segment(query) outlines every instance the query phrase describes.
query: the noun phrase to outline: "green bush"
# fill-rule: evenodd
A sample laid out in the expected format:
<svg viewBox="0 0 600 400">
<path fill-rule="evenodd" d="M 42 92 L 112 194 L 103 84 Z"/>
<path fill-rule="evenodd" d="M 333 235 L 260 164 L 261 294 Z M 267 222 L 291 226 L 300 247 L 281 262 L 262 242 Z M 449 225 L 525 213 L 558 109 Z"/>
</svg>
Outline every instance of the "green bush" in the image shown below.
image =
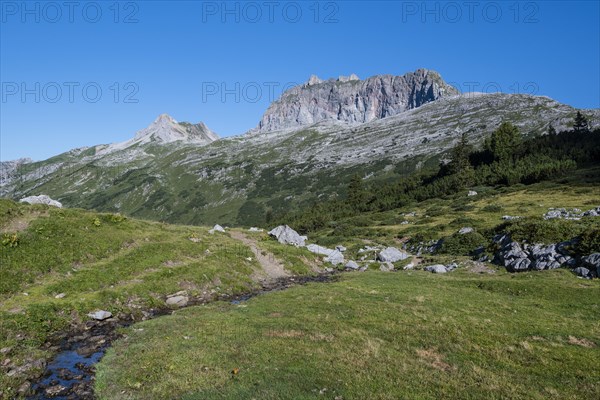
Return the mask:
<svg viewBox="0 0 600 400">
<path fill-rule="evenodd" d="M 440 250 L 440 253 L 456 255 L 469 255 L 477 248 L 486 244 L 486 240 L 479 232 L 472 232 L 464 234 L 454 234 L 444 239 L 443 243 Z"/>
<path fill-rule="evenodd" d="M 482 208 L 482 211 L 487 212 L 500 212 L 504 209 L 503 208 L 501 205 L 497 204 L 489 204 Z"/>
<path fill-rule="evenodd" d="M 579 235 L 585 228 L 584 222 L 572 220 L 554 219 L 546 220 L 536 217 L 513 221 L 505 225 L 504 230 L 511 235 L 512 239 L 519 242 L 538 243 L 555 243 L 571 239 Z"/>
<path fill-rule="evenodd" d="M 579 241 L 575 247 L 575 251 L 580 255 L 588 255 L 593 253 L 600 252 L 600 228 L 591 228 L 585 230 L 579 237 Z"/>
</svg>

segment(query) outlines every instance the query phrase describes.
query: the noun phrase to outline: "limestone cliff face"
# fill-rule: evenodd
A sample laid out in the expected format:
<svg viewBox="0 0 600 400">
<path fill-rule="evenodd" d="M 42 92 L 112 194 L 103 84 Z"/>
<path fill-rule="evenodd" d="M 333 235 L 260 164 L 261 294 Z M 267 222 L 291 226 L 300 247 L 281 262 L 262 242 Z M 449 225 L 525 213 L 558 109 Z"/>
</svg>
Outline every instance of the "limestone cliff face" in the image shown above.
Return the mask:
<svg viewBox="0 0 600 400">
<path fill-rule="evenodd" d="M 378 75 L 361 81 L 354 73 L 348 77 L 341 76 L 337 80 L 331 79 L 324 81 L 313 75 L 305 84 L 294 87 L 285 92 L 280 99 L 271 104 L 263 116 L 257 128 L 260 133 L 301 126 L 329 120 L 335 120 L 353 124 L 364 123 L 398 114 L 438 99 L 459 94 L 455 88 L 445 83 L 437 72 L 422 69 L 400 76 Z"/>
</svg>

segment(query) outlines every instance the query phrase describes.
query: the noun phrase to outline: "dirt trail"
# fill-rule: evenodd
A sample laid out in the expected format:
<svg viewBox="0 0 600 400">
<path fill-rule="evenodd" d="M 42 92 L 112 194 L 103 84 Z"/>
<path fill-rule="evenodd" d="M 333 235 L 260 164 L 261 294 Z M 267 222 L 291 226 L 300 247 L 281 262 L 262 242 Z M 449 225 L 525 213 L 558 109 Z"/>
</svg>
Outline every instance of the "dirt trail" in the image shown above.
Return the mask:
<svg viewBox="0 0 600 400">
<path fill-rule="evenodd" d="M 262 280 L 265 278 L 270 280 L 274 280 L 282 278 L 289 277 L 290 275 L 285 269 L 282 263 L 277 260 L 273 254 L 261 249 L 258 245 L 255 239 L 247 237 L 243 232 L 237 231 L 229 231 L 231 237 L 247 245 L 252 251 L 263 270 L 261 276 L 257 280 Z"/>
</svg>

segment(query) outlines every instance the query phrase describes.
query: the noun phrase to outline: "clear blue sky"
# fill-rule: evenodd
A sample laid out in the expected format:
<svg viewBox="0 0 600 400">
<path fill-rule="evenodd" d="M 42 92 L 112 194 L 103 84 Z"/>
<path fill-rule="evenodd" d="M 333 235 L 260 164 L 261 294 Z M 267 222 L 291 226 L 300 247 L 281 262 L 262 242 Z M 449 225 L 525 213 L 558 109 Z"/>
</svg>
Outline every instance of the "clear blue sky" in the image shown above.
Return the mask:
<svg viewBox="0 0 600 400">
<path fill-rule="evenodd" d="M 26 3 L 2 0 L 1 4 L 0 75 L 2 86 L 0 125 L 0 160 L 27 157 L 40 160 L 76 147 L 127 140 L 164 112 L 181 121 L 204 122 L 221 136 L 240 134 L 255 126 L 271 101 L 270 90 L 279 95 L 284 84 L 305 82 L 312 73 L 324 78 L 355 73 L 362 78 L 378 74 L 402 74 L 422 67 L 439 71 L 445 79 L 463 89 L 543 94 L 579 108 L 600 108 L 600 2 L 554 2 L 478 1 L 476 7 L 467 2 L 429 2 L 424 9 L 421 1 L 375 2 L 344 1 L 330 2 L 259 1 L 226 3 L 197 1 L 81 2 L 67 7 L 62 1 Z"/>
</svg>

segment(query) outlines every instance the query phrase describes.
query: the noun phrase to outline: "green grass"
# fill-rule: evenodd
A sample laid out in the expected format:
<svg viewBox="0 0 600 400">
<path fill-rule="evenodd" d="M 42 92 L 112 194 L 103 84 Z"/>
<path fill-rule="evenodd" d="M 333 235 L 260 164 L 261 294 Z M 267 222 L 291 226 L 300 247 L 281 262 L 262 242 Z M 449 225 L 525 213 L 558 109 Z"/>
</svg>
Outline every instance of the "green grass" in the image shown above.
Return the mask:
<svg viewBox="0 0 600 400">
<path fill-rule="evenodd" d="M 19 366 L 33 360 L 50 358 L 53 354 L 43 345 L 55 334 L 88 319 L 85 314 L 98 309 L 141 317 L 142 311 L 154 307 L 164 307 L 166 295 L 185 290 L 193 298 L 210 300 L 222 295 L 233 295 L 249 292 L 261 286 L 251 278 L 261 267 L 254 258 L 251 249 L 226 234 L 209 234 L 207 227 L 178 226 L 126 218 L 113 214 L 103 214 L 74 209 L 59 209 L 46 206 L 31 206 L 0 199 L 0 233 L 10 238 L 15 235 L 18 239 L 14 245 L 0 245 L 0 348 L 11 347 L 9 355 L 11 365 Z M 313 271 L 299 265 L 297 253 L 282 250 L 284 245 L 265 242 L 292 271 L 299 274 Z M 0 376 L 0 399 L 11 398 L 27 376 L 8 377 L 3 372 Z M 59 294 L 64 294 L 64 298 L 54 298 Z M 0 354 L 0 364 L 6 357 Z"/>
<path fill-rule="evenodd" d="M 96 389 L 100 399 L 155 399 L 174 398 L 197 399 L 429 399 L 450 398 L 473 399 L 592 399 L 600 396 L 596 377 L 600 375 L 600 325 L 600 283 L 595 281 L 583 281 L 562 270 L 539 273 L 478 275 L 463 270 L 444 275 L 415 272 L 389 273 L 369 272 L 344 275 L 340 281 L 327 284 L 314 284 L 259 296 L 241 305 L 218 303 L 181 310 L 174 315 L 137 324 L 126 331 L 126 338 L 117 342 L 98 366 Z M 231 371 L 239 367 L 239 374 L 232 377 Z"/>
</svg>

